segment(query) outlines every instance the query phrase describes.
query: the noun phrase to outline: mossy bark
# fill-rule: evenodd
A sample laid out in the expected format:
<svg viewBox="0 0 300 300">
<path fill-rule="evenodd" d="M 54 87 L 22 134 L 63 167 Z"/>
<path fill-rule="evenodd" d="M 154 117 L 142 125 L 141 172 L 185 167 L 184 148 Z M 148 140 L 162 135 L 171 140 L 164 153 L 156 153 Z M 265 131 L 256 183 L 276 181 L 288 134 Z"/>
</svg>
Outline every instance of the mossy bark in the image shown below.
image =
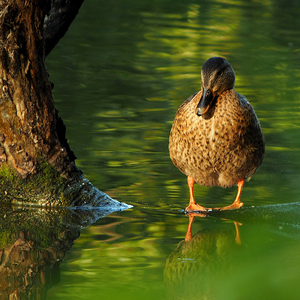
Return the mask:
<svg viewBox="0 0 300 300">
<path fill-rule="evenodd" d="M 6 165 L 2 166 L 2 170 L 0 170 L 0 203 L 12 204 L 33 205 L 35 206 L 70 207 L 100 208 L 106 214 L 127 209 L 132 207 L 124 203 L 121 203 L 111 198 L 105 193 L 99 190 L 90 183 L 79 171 L 75 172 L 68 176 L 62 176 L 53 166 L 46 162 L 39 164 L 39 171 L 35 174 L 23 179 L 18 176 L 15 171 L 11 169 L 7 169 Z"/>
</svg>

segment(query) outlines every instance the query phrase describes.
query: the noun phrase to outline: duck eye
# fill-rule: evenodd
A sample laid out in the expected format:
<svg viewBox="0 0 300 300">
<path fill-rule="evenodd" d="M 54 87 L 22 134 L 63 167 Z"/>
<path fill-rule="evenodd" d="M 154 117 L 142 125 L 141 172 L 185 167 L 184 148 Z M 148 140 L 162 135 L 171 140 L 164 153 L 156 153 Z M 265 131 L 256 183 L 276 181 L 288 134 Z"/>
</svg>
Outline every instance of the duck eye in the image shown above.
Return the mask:
<svg viewBox="0 0 300 300">
<path fill-rule="evenodd" d="M 224 72 L 221 70 L 219 70 L 217 73 L 218 77 L 219 76 Z"/>
</svg>

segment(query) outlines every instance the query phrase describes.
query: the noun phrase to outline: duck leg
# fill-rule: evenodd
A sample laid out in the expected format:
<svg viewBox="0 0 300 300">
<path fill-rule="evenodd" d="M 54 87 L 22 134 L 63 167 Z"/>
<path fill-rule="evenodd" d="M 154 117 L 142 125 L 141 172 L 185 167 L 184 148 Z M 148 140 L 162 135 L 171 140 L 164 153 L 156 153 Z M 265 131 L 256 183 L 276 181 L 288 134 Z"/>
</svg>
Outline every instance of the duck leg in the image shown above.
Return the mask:
<svg viewBox="0 0 300 300">
<path fill-rule="evenodd" d="M 206 208 L 197 204 L 195 200 L 194 195 L 193 189 L 195 181 L 191 176 L 188 176 L 187 179 L 188 184 L 189 188 L 190 198 L 189 205 L 186 207 L 185 212 L 188 213 L 197 211 L 201 212 L 205 212 L 212 211 L 212 209 L 210 208 Z"/>
<path fill-rule="evenodd" d="M 218 210 L 231 210 L 238 209 L 243 206 L 243 204 L 240 199 L 241 194 L 244 183 L 245 180 L 243 179 L 238 181 L 238 190 L 236 198 L 232 204 L 228 206 L 222 207 Z"/>
</svg>

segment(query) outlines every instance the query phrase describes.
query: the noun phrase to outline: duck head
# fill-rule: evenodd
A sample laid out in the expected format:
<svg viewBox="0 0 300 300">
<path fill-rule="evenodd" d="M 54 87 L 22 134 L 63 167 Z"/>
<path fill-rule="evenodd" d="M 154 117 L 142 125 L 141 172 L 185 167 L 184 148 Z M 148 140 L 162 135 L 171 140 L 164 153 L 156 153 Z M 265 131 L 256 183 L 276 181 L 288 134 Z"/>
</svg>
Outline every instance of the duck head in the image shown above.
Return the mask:
<svg viewBox="0 0 300 300">
<path fill-rule="evenodd" d="M 196 114 L 206 119 L 211 117 L 216 100 L 219 95 L 226 90 L 234 88 L 235 78 L 235 74 L 233 69 L 226 59 L 219 57 L 212 57 L 205 62 L 202 68 L 201 75 L 202 96 L 197 106 L 196 110 Z"/>
</svg>

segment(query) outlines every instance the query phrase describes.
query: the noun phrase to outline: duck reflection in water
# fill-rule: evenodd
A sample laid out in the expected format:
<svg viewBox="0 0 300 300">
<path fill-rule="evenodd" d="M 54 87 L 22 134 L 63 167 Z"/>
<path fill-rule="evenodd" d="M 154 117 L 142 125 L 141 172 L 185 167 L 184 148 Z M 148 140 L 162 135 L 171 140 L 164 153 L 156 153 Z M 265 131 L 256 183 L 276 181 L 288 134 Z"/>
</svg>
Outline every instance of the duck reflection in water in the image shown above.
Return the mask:
<svg viewBox="0 0 300 300">
<path fill-rule="evenodd" d="M 235 237 L 232 229 L 205 229 L 192 236 L 192 224 L 196 215 L 189 214 L 189 223 L 187 233 L 184 241 L 181 241 L 175 251 L 171 253 L 167 260 L 164 272 L 164 277 L 167 294 L 169 299 L 176 300 L 191 299 L 214 299 L 219 288 L 218 283 L 227 278 L 235 272 L 235 267 L 241 250 L 239 234 L 237 230 Z M 239 223 L 235 222 L 235 226 L 238 231 Z"/>
<path fill-rule="evenodd" d="M 201 73 L 201 90 L 186 100 L 178 109 L 171 131 L 169 141 L 169 148 L 170 156 L 175 166 L 179 168 L 187 177 L 190 195 L 189 205 L 184 211 L 189 212 L 199 211 L 208 213 L 213 208 L 207 208 L 197 204 L 194 198 L 193 189 L 195 182 L 204 186 L 213 186 L 228 187 L 238 184 L 238 192 L 233 204 L 215 210 L 230 210 L 240 208 L 243 204 L 240 199 L 242 189 L 245 179 L 250 179 L 262 163 L 265 152 L 265 144 L 259 121 L 251 105 L 243 95 L 237 93 L 234 88 L 235 74 L 232 67 L 223 57 L 212 57 L 204 63 Z"/>
<path fill-rule="evenodd" d="M 185 238 L 185 242 L 189 242 L 192 238 L 192 226 L 195 216 L 199 216 L 202 217 L 206 215 L 201 215 L 193 213 L 189 213 L 189 222 L 187 232 Z M 241 244 L 241 240 L 239 230 L 239 226 L 243 225 L 242 224 L 236 221 L 232 221 L 234 224 L 235 225 L 236 237 L 235 239 L 237 244 Z M 222 219 L 225 220 L 227 219 Z"/>
</svg>

